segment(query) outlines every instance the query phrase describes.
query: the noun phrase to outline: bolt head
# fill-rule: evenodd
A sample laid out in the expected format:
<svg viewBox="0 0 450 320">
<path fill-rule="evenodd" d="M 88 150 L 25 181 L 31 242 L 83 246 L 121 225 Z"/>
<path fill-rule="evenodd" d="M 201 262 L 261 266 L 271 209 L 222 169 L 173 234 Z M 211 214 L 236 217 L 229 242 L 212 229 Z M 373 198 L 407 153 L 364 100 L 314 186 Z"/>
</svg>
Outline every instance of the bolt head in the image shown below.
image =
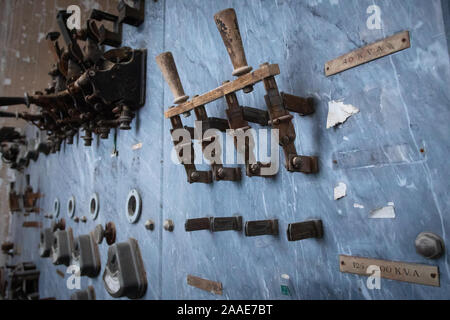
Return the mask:
<svg viewBox="0 0 450 320">
<path fill-rule="evenodd" d="M 87 217 L 86 216 L 82 216 L 81 218 L 81 222 L 86 223 L 87 221 Z"/>
<path fill-rule="evenodd" d="M 243 92 L 246 94 L 253 92 L 254 88 L 254 87 L 250 85 L 248 86 L 247 86 L 243 88 Z"/>
<path fill-rule="evenodd" d="M 255 174 L 256 173 L 257 173 L 260 168 L 260 165 L 258 164 L 252 164 L 250 167 L 251 172 Z"/>
<path fill-rule="evenodd" d="M 302 163 L 302 159 L 299 157 L 295 157 L 292 159 L 292 163 L 295 168 L 299 169 L 301 167 Z"/>
<path fill-rule="evenodd" d="M 200 178 L 200 174 L 197 172 L 195 171 L 191 173 L 191 179 L 192 181 L 196 181 Z"/>
<path fill-rule="evenodd" d="M 172 232 L 174 229 L 174 224 L 172 220 L 170 219 L 168 219 L 164 221 L 164 225 L 163 226 L 166 231 Z"/>
<path fill-rule="evenodd" d="M 283 145 L 285 145 L 289 144 L 290 140 L 291 140 L 289 136 L 283 136 L 281 140 Z"/>
<path fill-rule="evenodd" d="M 147 220 L 145 223 L 145 227 L 148 231 L 149 230 L 153 231 L 154 229 L 154 222 L 151 220 Z"/>
<path fill-rule="evenodd" d="M 421 232 L 417 237 L 415 241 L 416 251 L 420 254 L 426 258 L 431 259 L 436 259 L 440 257 L 444 252 L 445 247 L 442 238 L 435 234 L 430 232 Z"/>
</svg>

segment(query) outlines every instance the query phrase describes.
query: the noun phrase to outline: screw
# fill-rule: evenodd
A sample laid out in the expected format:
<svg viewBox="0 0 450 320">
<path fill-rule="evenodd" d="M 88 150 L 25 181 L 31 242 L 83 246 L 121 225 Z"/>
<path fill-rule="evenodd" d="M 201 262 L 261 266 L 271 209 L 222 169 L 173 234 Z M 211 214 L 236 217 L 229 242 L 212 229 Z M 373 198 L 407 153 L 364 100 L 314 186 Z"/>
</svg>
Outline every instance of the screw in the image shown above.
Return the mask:
<svg viewBox="0 0 450 320">
<path fill-rule="evenodd" d="M 219 168 L 217 171 L 217 176 L 221 179 L 225 178 L 224 177 L 224 170 L 223 168 Z"/>
<path fill-rule="evenodd" d="M 287 145 L 290 141 L 290 137 L 288 136 L 283 136 L 281 140 L 283 144 L 283 145 Z"/>
<path fill-rule="evenodd" d="M 200 174 L 196 171 L 195 171 L 191 173 L 191 178 L 193 181 L 197 181 L 200 177 Z"/>
<path fill-rule="evenodd" d="M 260 168 L 260 165 L 258 164 L 252 164 L 250 167 L 250 171 L 255 174 L 256 173 L 257 173 Z"/>
<path fill-rule="evenodd" d="M 172 220 L 170 219 L 168 219 L 164 221 L 164 225 L 163 226 L 166 231 L 172 232 L 174 229 L 174 224 Z"/>
<path fill-rule="evenodd" d="M 81 218 L 81 222 L 86 223 L 87 221 L 87 217 L 86 216 L 82 216 Z"/>
<path fill-rule="evenodd" d="M 148 231 L 149 230 L 153 231 L 154 229 L 154 221 L 150 219 L 146 221 L 145 223 L 145 227 Z"/>
<path fill-rule="evenodd" d="M 75 223 L 79 223 L 79 219 L 80 218 L 76 217 L 73 219 Z"/>
<path fill-rule="evenodd" d="M 298 169 L 301 168 L 302 162 L 302 161 L 301 157 L 297 157 L 299 156 L 295 157 L 292 159 L 292 163 L 294 167 Z"/>
</svg>

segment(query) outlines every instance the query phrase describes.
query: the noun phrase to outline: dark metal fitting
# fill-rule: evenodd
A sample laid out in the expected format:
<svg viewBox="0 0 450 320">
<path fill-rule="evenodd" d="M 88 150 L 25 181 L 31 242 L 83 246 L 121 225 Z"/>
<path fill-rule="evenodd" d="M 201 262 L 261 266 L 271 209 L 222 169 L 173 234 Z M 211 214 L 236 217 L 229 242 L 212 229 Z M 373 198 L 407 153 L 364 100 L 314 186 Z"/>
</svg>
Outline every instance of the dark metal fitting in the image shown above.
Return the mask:
<svg viewBox="0 0 450 320">
<path fill-rule="evenodd" d="M 288 225 L 287 233 L 287 237 L 289 241 L 297 241 L 310 238 L 323 238 L 323 227 L 322 220 L 312 220 L 296 223 L 292 223 Z"/>
</svg>

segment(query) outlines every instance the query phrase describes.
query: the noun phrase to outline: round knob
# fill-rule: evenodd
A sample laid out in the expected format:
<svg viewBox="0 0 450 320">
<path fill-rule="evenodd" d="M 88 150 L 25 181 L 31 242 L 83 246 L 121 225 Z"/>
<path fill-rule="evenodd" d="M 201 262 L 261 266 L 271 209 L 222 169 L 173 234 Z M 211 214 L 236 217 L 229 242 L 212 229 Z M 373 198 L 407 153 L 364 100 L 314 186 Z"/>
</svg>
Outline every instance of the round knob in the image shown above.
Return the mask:
<svg viewBox="0 0 450 320">
<path fill-rule="evenodd" d="M 94 238 L 97 244 L 101 244 L 103 242 L 104 236 L 104 229 L 102 225 L 100 224 L 96 226 L 94 230 Z"/>
</svg>

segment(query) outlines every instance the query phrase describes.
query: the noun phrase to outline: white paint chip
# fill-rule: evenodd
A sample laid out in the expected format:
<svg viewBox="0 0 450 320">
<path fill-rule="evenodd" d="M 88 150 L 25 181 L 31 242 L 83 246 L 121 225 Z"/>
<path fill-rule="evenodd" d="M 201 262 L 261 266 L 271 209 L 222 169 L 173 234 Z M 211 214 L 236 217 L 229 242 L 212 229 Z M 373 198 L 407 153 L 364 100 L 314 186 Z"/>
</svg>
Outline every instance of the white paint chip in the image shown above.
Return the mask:
<svg viewBox="0 0 450 320">
<path fill-rule="evenodd" d="M 364 206 L 360 204 L 356 203 L 354 203 L 353 206 L 355 208 L 364 209 Z"/>
<path fill-rule="evenodd" d="M 393 205 L 388 205 L 388 206 L 376 209 L 370 212 L 370 218 L 376 218 L 374 219 L 385 218 L 395 218 L 395 210 Z"/>
<path fill-rule="evenodd" d="M 143 145 L 141 141 L 140 143 L 138 143 L 132 146 L 132 150 L 136 150 L 141 149 Z"/>
<path fill-rule="evenodd" d="M 347 187 L 345 183 L 340 182 L 334 189 L 334 200 L 337 200 L 342 198 L 346 196 L 346 193 Z"/>
<path fill-rule="evenodd" d="M 358 113 L 359 109 L 349 104 L 347 105 L 340 101 L 333 101 L 328 102 L 329 108 L 327 123 L 327 129 L 328 129 L 337 125 L 345 122 L 351 116 Z"/>
</svg>

